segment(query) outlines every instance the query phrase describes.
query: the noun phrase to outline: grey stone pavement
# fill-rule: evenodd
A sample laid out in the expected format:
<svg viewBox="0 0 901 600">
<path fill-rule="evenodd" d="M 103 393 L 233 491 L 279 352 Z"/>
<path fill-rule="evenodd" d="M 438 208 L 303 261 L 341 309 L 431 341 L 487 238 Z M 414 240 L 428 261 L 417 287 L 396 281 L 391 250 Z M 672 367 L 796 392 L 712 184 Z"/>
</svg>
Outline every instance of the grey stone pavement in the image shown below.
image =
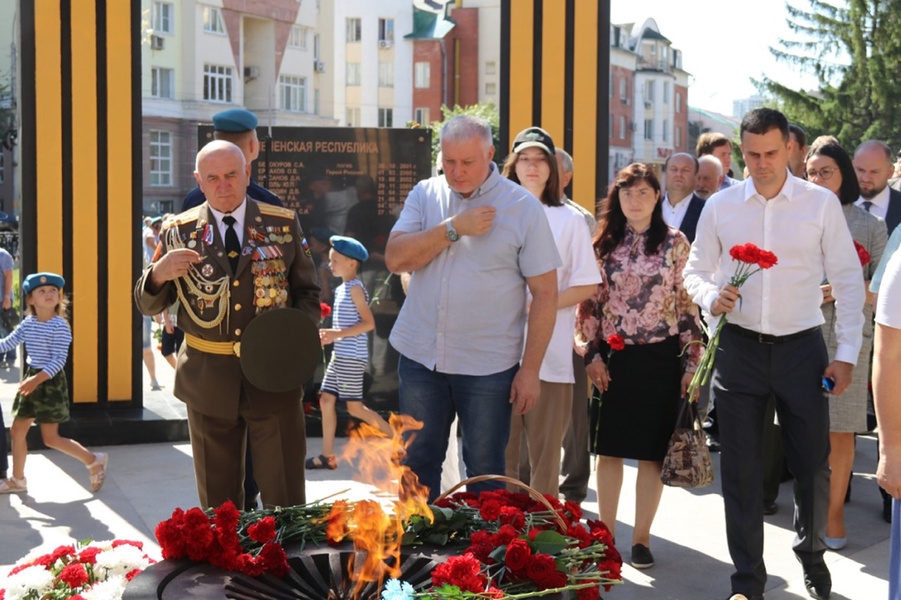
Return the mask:
<svg viewBox="0 0 901 600">
<path fill-rule="evenodd" d="M 109 475 L 103 490 L 92 495 L 86 469 L 77 461 L 53 450 L 30 451 L 26 468 L 28 494 L 0 496 L 0 582 L 9 568 L 28 553 L 40 553 L 77 540 L 123 538 L 143 540 L 152 557 L 160 558 L 153 531 L 177 507 L 187 508 L 197 505 L 190 445 L 186 442 L 113 446 L 98 449 L 110 453 Z M 730 596 L 729 579 L 732 568 L 726 545 L 722 498 L 718 481 L 701 490 L 666 489 L 652 531 L 652 547 L 657 565 L 643 572 L 623 565 L 624 584 L 604 596 L 609 599 L 686 600 L 702 599 L 722 600 Z M 876 442 L 872 436 L 859 437 L 851 502 L 845 507 L 850 541 L 846 549 L 825 555 L 834 580 L 833 600 L 866 600 L 887 598 L 889 525 L 881 519 L 881 499 L 875 482 Z M 767 600 L 807 598 L 800 567 L 791 550 L 791 483 L 783 483 L 778 501 L 779 513 L 765 519 L 765 558 L 769 574 L 766 595 Z M 308 471 L 307 495 L 310 501 L 334 495 L 354 499 L 383 494 L 360 481 L 355 467 L 342 461 L 336 471 Z M 634 511 L 635 464 L 627 462 L 617 530 L 621 553 L 628 560 Z M 172 371 L 160 358 L 157 365 L 159 379 L 167 387 L 161 392 L 149 392 L 149 378 L 145 383 L 145 408 L 167 416 L 182 413 L 181 404 L 167 392 L 172 389 Z M 17 376 L 8 369 L 0 369 L 0 398 L 7 425 Z M 597 508 L 596 484 L 592 476 L 588 498 L 582 505 L 587 517 L 596 518 Z M 308 455 L 319 454 L 321 438 L 308 439 Z M 718 475 L 718 455 L 713 455 Z"/>
</svg>

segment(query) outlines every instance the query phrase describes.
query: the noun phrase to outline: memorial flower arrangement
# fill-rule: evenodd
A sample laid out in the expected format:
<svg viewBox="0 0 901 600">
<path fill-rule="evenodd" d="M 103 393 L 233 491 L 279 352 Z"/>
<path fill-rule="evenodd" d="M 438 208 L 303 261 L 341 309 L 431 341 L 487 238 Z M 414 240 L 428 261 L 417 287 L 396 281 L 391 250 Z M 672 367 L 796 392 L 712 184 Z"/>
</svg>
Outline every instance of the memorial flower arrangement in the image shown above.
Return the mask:
<svg viewBox="0 0 901 600">
<path fill-rule="evenodd" d="M 12 569 L 4 580 L 0 589 L 0 600 L 112 600 L 121 598 L 126 586 L 136 575 L 155 562 L 143 550 L 143 542 L 127 540 L 115 540 L 60 546 L 50 553 L 33 558 L 27 558 Z"/>
<path fill-rule="evenodd" d="M 759 271 L 771 268 L 777 264 L 778 260 L 774 253 L 760 248 L 753 244 L 748 243 L 743 245 L 735 245 L 729 251 L 731 258 L 739 264 L 727 284 L 740 288 L 753 275 Z M 701 387 L 706 384 L 712 371 L 721 332 L 727 320 L 727 314 L 722 314 L 712 333 L 708 328 L 705 332 L 708 339 L 705 352 L 687 390 L 687 397 L 691 400 L 695 400 Z M 739 297 L 739 306 L 741 306 L 741 297 Z"/>
<path fill-rule="evenodd" d="M 622 559 L 613 544 L 609 530 L 601 521 L 582 522 L 579 505 L 568 502 L 563 504 L 548 495 L 542 503 L 525 494 L 493 491 L 480 494 L 457 493 L 430 506 L 432 516 L 415 514 L 402 520 L 402 546 L 429 545 L 460 547 L 459 555 L 450 557 L 432 570 L 430 588 L 416 590 L 408 583 L 394 579 L 387 582 L 382 596 L 392 599 L 411 598 L 450 599 L 477 598 L 524 598 L 571 590 L 579 600 L 600 599 L 601 590 L 621 582 Z M 336 544 L 343 539 L 355 539 L 351 516 L 358 513 L 356 503 L 339 501 L 241 513 L 229 501 L 216 509 L 176 509 L 171 518 L 157 525 L 156 533 L 164 558 L 187 558 L 255 576 L 267 572 L 282 578 L 289 570 L 283 545 L 290 543 L 305 545 L 324 543 Z"/>
</svg>

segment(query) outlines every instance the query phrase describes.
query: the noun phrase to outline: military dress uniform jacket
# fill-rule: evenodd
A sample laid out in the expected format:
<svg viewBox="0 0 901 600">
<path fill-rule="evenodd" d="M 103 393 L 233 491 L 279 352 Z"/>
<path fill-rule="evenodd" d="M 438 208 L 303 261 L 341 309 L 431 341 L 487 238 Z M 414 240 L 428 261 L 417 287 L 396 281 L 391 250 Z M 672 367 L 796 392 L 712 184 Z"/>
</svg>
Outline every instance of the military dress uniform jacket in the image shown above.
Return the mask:
<svg viewBox="0 0 901 600">
<path fill-rule="evenodd" d="M 242 333 L 258 312 L 286 306 L 300 309 L 317 323 L 320 316 L 318 279 L 311 259 L 306 250 L 299 221 L 294 211 L 258 203 L 248 198 L 244 226 L 242 249 L 235 278 L 231 276 L 231 269 L 217 225 L 206 203 L 179 215 L 161 232 L 162 254 L 169 252 L 172 236 L 168 230 L 177 227 L 179 243 L 200 253 L 204 261 L 194 266 L 206 281 L 215 281 L 228 276 L 228 280 L 217 286 L 208 285 L 202 292 L 224 290 L 222 297 L 215 301 L 205 300 L 189 291 L 188 285 L 181 285 L 191 311 L 207 324 L 220 315 L 220 302 L 228 303 L 221 323 L 211 328 L 200 327 L 188 313 L 184 301 L 179 308 L 177 320 L 180 328 L 187 334 L 212 342 L 240 342 Z M 198 350 L 185 343 L 178 357 L 174 394 L 196 411 L 209 416 L 236 418 L 242 386 L 251 404 L 264 403 L 298 402 L 302 396 L 302 388 L 283 393 L 266 392 L 252 385 L 244 376 L 237 355 L 215 354 Z M 148 290 L 150 268 L 145 270 L 135 287 L 134 296 L 139 311 L 145 315 L 159 314 L 178 299 L 175 282 L 166 282 L 156 295 Z M 277 351 L 279 340 L 272 339 L 273 350 Z"/>
</svg>

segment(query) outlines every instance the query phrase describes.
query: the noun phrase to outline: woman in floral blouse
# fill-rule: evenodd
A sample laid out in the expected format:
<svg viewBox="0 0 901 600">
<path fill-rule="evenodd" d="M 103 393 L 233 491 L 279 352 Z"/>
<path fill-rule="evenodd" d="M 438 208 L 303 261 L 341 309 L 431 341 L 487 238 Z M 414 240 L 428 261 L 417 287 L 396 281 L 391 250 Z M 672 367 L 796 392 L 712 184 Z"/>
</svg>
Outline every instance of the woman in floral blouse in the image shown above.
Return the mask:
<svg viewBox="0 0 901 600">
<path fill-rule="evenodd" d="M 597 469 L 600 516 L 615 535 L 616 517 L 623 476 L 623 460 L 638 459 L 635 517 L 631 564 L 637 568 L 649 568 L 655 563 L 650 550 L 650 530 L 662 493 L 661 466 L 677 415 L 680 397 L 685 393 L 702 354 L 702 345 L 689 343 L 702 340 L 697 308 L 684 290 L 682 274 L 691 246 L 682 233 L 667 226 L 662 217 L 660 183 L 651 167 L 635 163 L 619 172 L 605 204 L 594 244 L 603 281 L 594 297 L 582 303 L 577 310 L 576 339 L 585 354 L 588 375 L 602 394 L 600 409 L 591 415 L 592 451 L 598 455 Z M 624 349 L 613 351 L 607 341 L 613 334 L 622 337 Z M 684 357 L 679 357 L 683 347 L 688 348 Z"/>
</svg>

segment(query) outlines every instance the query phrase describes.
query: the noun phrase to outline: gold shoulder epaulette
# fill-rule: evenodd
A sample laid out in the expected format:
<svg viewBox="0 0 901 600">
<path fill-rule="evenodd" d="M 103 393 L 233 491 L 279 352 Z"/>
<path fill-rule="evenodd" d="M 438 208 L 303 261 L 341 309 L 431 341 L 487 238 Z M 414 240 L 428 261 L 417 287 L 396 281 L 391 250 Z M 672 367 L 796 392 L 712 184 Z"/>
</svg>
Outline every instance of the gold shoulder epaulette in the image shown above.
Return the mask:
<svg viewBox="0 0 901 600">
<path fill-rule="evenodd" d="M 261 214 L 268 216 L 278 217 L 292 220 L 296 218 L 296 212 L 292 209 L 277 206 L 263 203 L 257 203 Z"/>
<path fill-rule="evenodd" d="M 200 206 L 197 206 L 177 215 L 163 223 L 163 230 L 193 222 L 197 220 L 200 212 Z"/>
</svg>

